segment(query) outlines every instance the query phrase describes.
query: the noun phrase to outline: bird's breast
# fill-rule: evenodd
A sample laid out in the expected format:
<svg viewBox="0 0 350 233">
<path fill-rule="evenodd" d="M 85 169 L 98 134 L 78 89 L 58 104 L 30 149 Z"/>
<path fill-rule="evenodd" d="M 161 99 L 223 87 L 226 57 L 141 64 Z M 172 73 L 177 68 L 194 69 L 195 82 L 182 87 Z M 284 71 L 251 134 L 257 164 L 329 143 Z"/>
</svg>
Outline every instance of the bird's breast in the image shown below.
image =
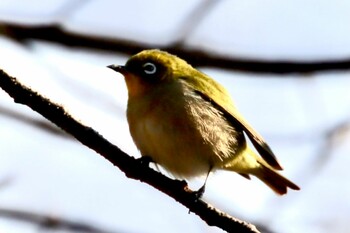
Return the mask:
<svg viewBox="0 0 350 233">
<path fill-rule="evenodd" d="M 181 178 L 189 178 L 194 176 L 205 175 L 209 171 L 210 167 L 220 167 L 227 158 L 234 152 L 232 148 L 236 142 L 234 135 L 235 131 L 227 122 L 221 114 L 206 101 L 194 95 L 182 92 L 174 93 L 168 91 L 166 92 L 160 92 L 156 95 L 146 96 L 141 99 L 129 99 L 127 113 L 130 132 L 136 145 L 143 156 L 149 156 L 157 163 L 161 165 L 174 175 Z"/>
</svg>

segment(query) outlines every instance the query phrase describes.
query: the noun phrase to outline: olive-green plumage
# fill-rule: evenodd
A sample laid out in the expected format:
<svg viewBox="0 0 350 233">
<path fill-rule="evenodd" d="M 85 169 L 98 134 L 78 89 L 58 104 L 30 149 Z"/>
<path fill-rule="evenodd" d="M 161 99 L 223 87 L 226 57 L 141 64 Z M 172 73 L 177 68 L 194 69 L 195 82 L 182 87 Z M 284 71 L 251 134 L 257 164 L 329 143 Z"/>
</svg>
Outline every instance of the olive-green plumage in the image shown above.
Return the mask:
<svg viewBox="0 0 350 233">
<path fill-rule="evenodd" d="M 124 66 L 111 65 L 110 68 L 123 74 L 128 88 L 128 97 L 127 116 L 130 132 L 136 145 L 143 156 L 150 156 L 155 163 L 159 164 L 179 178 L 189 178 L 202 175 L 206 175 L 211 171 L 219 169 L 234 171 L 247 178 L 252 174 L 257 177 L 279 194 L 285 194 L 288 187 L 295 190 L 299 190 L 298 186 L 282 176 L 275 170 L 283 170 L 275 156 L 265 141 L 244 119 L 235 107 L 229 94 L 224 87 L 203 73 L 195 69 L 183 60 L 171 54 L 158 50 L 145 50 L 131 57 Z M 261 157 L 256 154 L 246 143 L 244 133 L 246 134 Z"/>
</svg>

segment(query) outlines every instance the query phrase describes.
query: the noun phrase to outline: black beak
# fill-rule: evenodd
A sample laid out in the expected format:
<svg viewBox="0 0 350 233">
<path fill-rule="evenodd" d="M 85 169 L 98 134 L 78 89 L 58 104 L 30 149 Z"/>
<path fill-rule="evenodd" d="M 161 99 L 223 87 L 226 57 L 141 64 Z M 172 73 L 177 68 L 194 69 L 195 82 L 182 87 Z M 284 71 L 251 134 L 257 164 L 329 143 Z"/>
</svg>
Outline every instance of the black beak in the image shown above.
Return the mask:
<svg viewBox="0 0 350 233">
<path fill-rule="evenodd" d="M 109 68 L 115 71 L 123 74 L 123 73 L 127 72 L 127 69 L 126 71 L 125 66 L 117 65 L 112 65 L 114 64 L 107 66 Z"/>
</svg>

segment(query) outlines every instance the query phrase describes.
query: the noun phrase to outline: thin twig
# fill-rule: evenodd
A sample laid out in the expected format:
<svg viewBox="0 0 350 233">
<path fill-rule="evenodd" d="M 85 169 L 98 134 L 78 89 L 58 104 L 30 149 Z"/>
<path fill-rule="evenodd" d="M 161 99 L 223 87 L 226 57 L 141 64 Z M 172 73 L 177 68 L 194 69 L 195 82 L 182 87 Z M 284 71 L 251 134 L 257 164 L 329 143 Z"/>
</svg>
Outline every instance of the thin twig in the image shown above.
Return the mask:
<svg viewBox="0 0 350 233">
<path fill-rule="evenodd" d="M 193 192 L 188 187 L 185 181 L 173 180 L 150 168 L 136 159 L 128 155 L 102 137 L 100 134 L 91 128 L 82 124 L 76 120 L 60 106 L 49 101 L 49 99 L 43 97 L 38 93 L 21 84 L 13 77 L 8 76 L 4 71 L 0 70 L 0 87 L 5 91 L 13 98 L 15 102 L 26 105 L 46 118 L 73 136 L 83 144 L 101 155 L 124 172 L 127 177 L 144 182 L 167 194 L 188 208 L 190 212 L 197 214 L 200 217 L 209 225 L 218 227 L 229 232 L 259 232 L 254 225 L 248 223 L 233 217 L 211 206 L 205 202 L 194 198 Z"/>
</svg>

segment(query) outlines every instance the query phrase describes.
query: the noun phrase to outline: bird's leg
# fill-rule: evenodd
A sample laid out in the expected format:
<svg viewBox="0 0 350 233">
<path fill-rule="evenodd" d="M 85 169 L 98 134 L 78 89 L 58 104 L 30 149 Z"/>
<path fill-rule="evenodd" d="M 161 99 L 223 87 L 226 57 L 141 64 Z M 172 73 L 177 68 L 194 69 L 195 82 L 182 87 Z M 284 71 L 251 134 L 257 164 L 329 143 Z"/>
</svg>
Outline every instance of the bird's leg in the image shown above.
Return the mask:
<svg viewBox="0 0 350 233">
<path fill-rule="evenodd" d="M 205 191 L 206 183 L 208 179 L 210 173 L 212 169 L 212 167 L 211 165 L 206 176 L 204 184 L 196 191 L 195 190 L 194 194 L 196 198 L 196 199 L 200 199 L 203 195 Z"/>
<path fill-rule="evenodd" d="M 149 166 L 151 162 L 154 162 L 152 158 L 150 156 L 146 155 L 142 156 L 142 157 L 137 159 L 140 163 L 144 165 Z"/>
</svg>

